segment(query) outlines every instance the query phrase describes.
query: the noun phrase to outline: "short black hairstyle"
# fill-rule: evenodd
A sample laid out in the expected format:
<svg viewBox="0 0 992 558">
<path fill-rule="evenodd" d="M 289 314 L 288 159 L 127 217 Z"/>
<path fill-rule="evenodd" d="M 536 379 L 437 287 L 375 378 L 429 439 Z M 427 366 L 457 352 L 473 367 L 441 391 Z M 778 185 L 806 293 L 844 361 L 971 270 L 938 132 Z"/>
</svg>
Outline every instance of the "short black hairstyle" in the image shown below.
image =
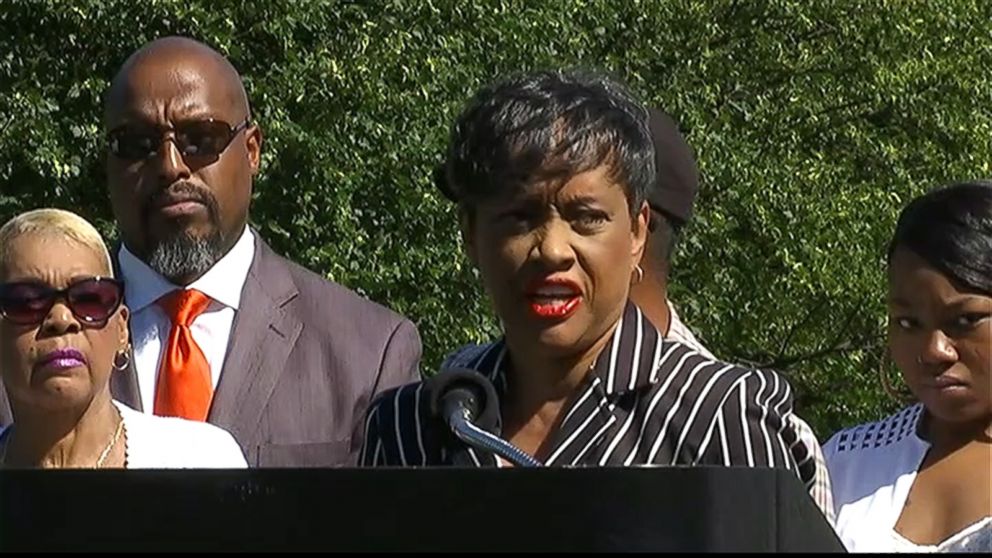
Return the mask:
<svg viewBox="0 0 992 558">
<path fill-rule="evenodd" d="M 622 84 L 602 75 L 580 70 L 554 70 L 526 73 L 500 81 L 479 91 L 459 116 L 451 129 L 443 179 L 434 178 L 444 194 L 470 209 L 480 202 L 536 181 L 565 179 L 606 163 L 612 178 L 624 188 L 632 214 L 639 209 L 655 179 L 654 149 L 647 123 L 647 111 Z"/>
<path fill-rule="evenodd" d="M 957 183 L 931 191 L 915 199 L 903 209 L 898 220 L 894 235 L 888 247 L 887 258 L 890 262 L 895 249 L 902 247 L 911 251 L 937 270 L 962 286 L 980 292 L 992 295 L 992 181 L 983 180 Z"/>
</svg>

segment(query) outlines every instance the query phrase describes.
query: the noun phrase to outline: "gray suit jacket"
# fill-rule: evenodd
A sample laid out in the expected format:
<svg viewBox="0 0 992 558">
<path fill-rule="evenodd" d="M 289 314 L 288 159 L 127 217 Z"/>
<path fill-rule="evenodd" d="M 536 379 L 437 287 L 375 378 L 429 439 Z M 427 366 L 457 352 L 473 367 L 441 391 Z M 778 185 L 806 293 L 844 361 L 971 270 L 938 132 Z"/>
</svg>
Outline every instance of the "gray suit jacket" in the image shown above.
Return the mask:
<svg viewBox="0 0 992 558">
<path fill-rule="evenodd" d="M 275 254 L 256 234 L 255 255 L 242 293 L 241 306 L 236 315 L 224 365 L 207 420 L 230 431 L 241 446 L 250 466 L 277 467 L 325 467 L 354 465 L 363 440 L 365 411 L 371 399 L 378 393 L 419 379 L 420 339 L 413 322 Z M 110 386 L 115 398 L 137 409 L 142 410 L 135 371 L 114 371 Z M 0 425 L 11 421 L 6 394 L 0 392 Z"/>
</svg>

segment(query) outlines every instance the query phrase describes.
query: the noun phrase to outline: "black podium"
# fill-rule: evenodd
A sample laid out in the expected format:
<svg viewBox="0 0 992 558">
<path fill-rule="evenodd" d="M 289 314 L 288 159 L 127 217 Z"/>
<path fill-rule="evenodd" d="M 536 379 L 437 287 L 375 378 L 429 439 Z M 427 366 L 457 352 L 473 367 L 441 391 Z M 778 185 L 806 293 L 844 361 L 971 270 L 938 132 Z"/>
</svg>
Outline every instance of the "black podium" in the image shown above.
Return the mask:
<svg viewBox="0 0 992 558">
<path fill-rule="evenodd" d="M 789 473 L 765 468 L 638 468 L 458 469 L 452 468 L 207 471 L 0 471 L 0 551 L 30 550 L 145 551 L 523 551 L 844 551 L 842 546 L 797 479 Z"/>
</svg>

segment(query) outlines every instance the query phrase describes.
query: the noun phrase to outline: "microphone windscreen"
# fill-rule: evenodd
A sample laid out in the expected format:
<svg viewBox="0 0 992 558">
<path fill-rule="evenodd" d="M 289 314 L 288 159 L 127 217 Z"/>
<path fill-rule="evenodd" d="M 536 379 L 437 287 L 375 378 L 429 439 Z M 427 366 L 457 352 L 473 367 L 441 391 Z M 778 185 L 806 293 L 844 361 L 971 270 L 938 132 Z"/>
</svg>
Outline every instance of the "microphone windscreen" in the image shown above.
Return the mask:
<svg viewBox="0 0 992 558">
<path fill-rule="evenodd" d="M 495 433 L 499 415 L 499 403 L 495 388 L 490 380 L 478 372 L 468 368 L 450 368 L 439 373 L 428 380 L 428 389 L 431 413 L 436 417 L 442 418 L 443 405 L 442 400 L 447 394 L 458 389 L 467 389 L 473 394 L 478 402 L 478 411 L 473 421 L 476 426 L 490 432 Z"/>
</svg>

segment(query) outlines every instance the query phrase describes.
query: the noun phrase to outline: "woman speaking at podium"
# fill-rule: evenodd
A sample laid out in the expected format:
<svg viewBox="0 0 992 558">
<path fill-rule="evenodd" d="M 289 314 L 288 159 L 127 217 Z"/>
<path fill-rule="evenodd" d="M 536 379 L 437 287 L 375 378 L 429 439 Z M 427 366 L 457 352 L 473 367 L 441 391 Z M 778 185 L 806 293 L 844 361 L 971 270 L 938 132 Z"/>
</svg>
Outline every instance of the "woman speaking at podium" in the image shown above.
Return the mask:
<svg viewBox="0 0 992 558">
<path fill-rule="evenodd" d="M 793 411 L 790 387 L 779 375 L 714 361 L 679 343 L 666 341 L 628 298 L 629 288 L 642 274 L 637 265 L 645 243 L 649 213 L 644 197 L 654 178 L 654 150 L 647 124 L 647 111 L 615 81 L 583 72 L 532 72 L 480 90 L 452 127 L 445 171 L 450 197 L 457 199 L 464 248 L 477 269 L 504 331 L 501 339 L 457 353 L 448 363 L 474 369 L 493 381 L 499 404 L 494 432 L 546 465 L 716 464 L 792 469 L 807 484 L 813 478 L 813 462 L 785 419 Z M 451 446 L 446 424 L 431 413 L 429 382 L 405 386 L 383 394 L 370 406 L 361 463 L 367 466 L 414 466 L 456 464 L 459 448 Z M 466 447 L 469 465 L 503 466 L 507 463 L 489 453 Z"/>
</svg>

